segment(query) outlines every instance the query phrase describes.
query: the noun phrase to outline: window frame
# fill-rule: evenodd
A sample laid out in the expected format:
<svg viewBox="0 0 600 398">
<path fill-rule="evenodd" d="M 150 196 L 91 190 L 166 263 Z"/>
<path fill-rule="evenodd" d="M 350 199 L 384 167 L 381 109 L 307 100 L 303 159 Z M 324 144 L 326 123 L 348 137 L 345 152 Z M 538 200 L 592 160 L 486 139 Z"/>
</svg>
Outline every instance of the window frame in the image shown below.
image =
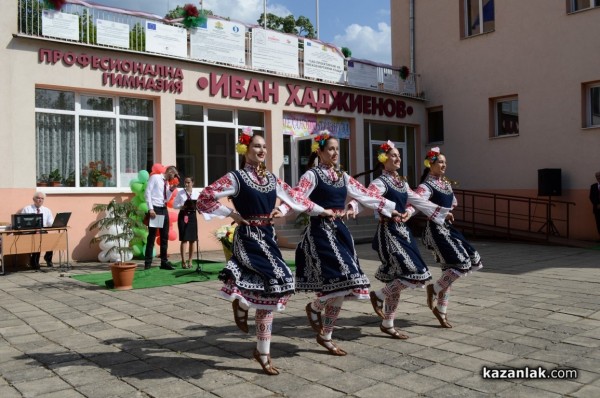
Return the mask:
<svg viewBox="0 0 600 398">
<path fill-rule="evenodd" d="M 427 115 L 427 144 L 436 144 L 444 142 L 444 117 L 443 106 L 437 106 L 426 109 Z M 435 113 L 441 113 L 441 134 L 437 133 L 436 135 L 441 135 L 441 140 L 432 140 L 430 117 L 430 115 Z"/>
<path fill-rule="evenodd" d="M 156 118 L 156 101 L 152 98 L 133 95 L 120 95 L 116 93 L 107 93 L 65 88 L 58 88 L 42 86 L 36 86 L 33 91 L 45 90 L 68 93 L 74 93 L 74 106 L 72 110 L 54 108 L 34 107 L 34 114 L 51 114 L 64 115 L 73 117 L 74 135 L 73 162 L 75 166 L 74 175 L 75 179 L 74 186 L 59 186 L 55 187 L 39 185 L 40 177 L 36 172 L 36 186 L 46 191 L 57 192 L 68 192 L 85 193 L 102 191 L 103 192 L 130 192 L 129 184 L 124 184 L 124 174 L 121 170 L 121 140 L 120 133 L 122 120 L 129 120 L 146 121 L 152 123 L 151 133 L 152 141 L 152 158 L 147 162 L 152 164 L 155 156 Z M 82 172 L 81 155 L 80 122 L 82 117 L 101 118 L 113 119 L 115 126 L 115 164 L 111 165 L 114 182 L 114 186 L 94 187 L 82 184 Z M 141 116 L 120 114 L 120 98 L 134 98 L 151 102 L 152 116 Z M 83 109 L 81 101 L 84 96 L 97 97 L 112 98 L 112 111 Z M 36 149 L 38 144 L 38 131 L 36 126 L 35 137 Z M 39 160 L 36 153 L 36 171 L 38 170 L 38 164 Z M 70 169 L 62 172 L 71 173 Z M 143 170 L 147 169 L 145 164 Z"/>
<path fill-rule="evenodd" d="M 582 102 L 583 108 L 582 112 L 583 120 L 582 124 L 583 128 L 600 128 L 600 81 L 595 81 L 582 84 L 582 96 L 583 100 Z M 598 121 L 595 125 L 594 120 L 594 113 L 592 109 L 594 105 L 599 108 L 599 112 L 596 117 Z M 594 103 L 594 99 L 592 97 L 592 93 L 593 89 L 597 91 L 597 96 L 596 103 Z"/>
<path fill-rule="evenodd" d="M 487 21 L 483 18 L 484 0 L 460 0 L 460 11 L 461 33 L 460 31 L 461 38 L 467 38 L 477 36 L 495 31 L 495 5 L 494 0 L 488 0 L 488 4 L 492 1 L 491 5 L 493 14 L 493 18 Z M 479 28 L 477 32 L 474 32 L 472 26 L 469 26 L 470 20 L 469 16 L 471 7 L 470 6 L 470 2 L 477 2 L 477 7 L 478 11 L 477 18 L 483 19 L 483 23 L 478 23 Z M 486 29 L 486 22 L 492 22 L 491 27 L 490 26 Z"/>
<path fill-rule="evenodd" d="M 210 181 L 209 174 L 208 137 L 210 127 L 217 128 L 232 129 L 234 132 L 234 142 L 232 146 L 232 153 L 228 154 L 235 157 L 235 169 L 239 169 L 241 157 L 235 151 L 235 143 L 237 143 L 243 128 L 247 127 L 251 127 L 254 133 L 264 136 L 268 146 L 268 138 L 266 135 L 265 119 L 266 115 L 265 111 L 260 111 L 249 109 L 244 109 L 214 106 L 214 104 L 200 103 L 196 103 L 185 101 L 176 101 L 176 110 L 178 105 L 198 106 L 202 108 L 202 116 L 201 120 L 183 120 L 175 118 L 175 131 L 178 126 L 193 126 L 201 129 L 198 133 L 202 134 L 201 140 L 203 141 L 202 166 L 202 176 L 194 175 L 195 182 L 196 186 L 204 188 L 215 181 Z M 262 114 L 262 126 L 249 126 L 245 124 L 239 124 L 240 112 L 254 112 Z M 209 120 L 209 113 L 212 111 L 232 112 L 232 121 L 228 122 L 216 120 Z M 189 158 L 191 156 L 176 151 L 176 158 L 179 159 Z"/>
<path fill-rule="evenodd" d="M 519 124 L 519 108 L 518 104 L 519 100 L 518 95 L 513 95 L 494 98 L 490 99 L 490 138 L 496 139 L 498 138 L 517 137 L 520 135 Z M 500 117 L 499 112 L 499 106 L 503 103 L 512 102 L 517 101 L 516 119 L 517 127 L 517 133 L 507 133 L 499 134 Z"/>
<path fill-rule="evenodd" d="M 580 8 L 577 8 L 577 1 L 579 0 L 566 0 L 566 8 L 567 14 L 571 14 L 581 12 L 587 11 L 592 9 L 600 7 L 600 0 L 589 0 L 590 4 L 589 6 Z"/>
</svg>

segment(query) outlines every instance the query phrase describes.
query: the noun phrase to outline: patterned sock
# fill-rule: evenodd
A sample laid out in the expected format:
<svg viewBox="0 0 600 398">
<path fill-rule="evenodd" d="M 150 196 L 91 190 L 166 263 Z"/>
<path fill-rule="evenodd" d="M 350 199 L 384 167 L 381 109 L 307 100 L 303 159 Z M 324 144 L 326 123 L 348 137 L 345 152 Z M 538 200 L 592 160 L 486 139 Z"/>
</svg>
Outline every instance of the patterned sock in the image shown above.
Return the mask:
<svg viewBox="0 0 600 398">
<path fill-rule="evenodd" d="M 434 292 L 437 294 L 450 286 L 454 281 L 460 277 L 459 273 L 450 269 L 446 269 L 448 270 L 443 271 L 442 275 L 436 282 L 433 286 L 434 288 Z"/>
<path fill-rule="evenodd" d="M 393 327 L 397 307 L 399 302 L 401 291 L 407 288 L 402 284 L 400 280 L 396 279 L 385 286 L 382 290 L 385 295 L 384 308 L 383 306 L 384 318 L 382 325 L 387 328 Z"/>
<path fill-rule="evenodd" d="M 312 303 L 311 301 L 311 306 L 312 310 L 318 312 L 318 313 L 322 312 L 325 305 L 327 301 L 321 299 L 317 297 Z M 311 311 L 310 315 L 311 319 L 316 322 L 318 319 L 317 314 Z"/>
<path fill-rule="evenodd" d="M 342 297 L 336 297 L 328 299 L 325 307 L 325 311 L 323 325 L 323 336 L 325 340 L 330 340 L 331 338 L 334 327 L 342 306 L 344 298 Z"/>
<path fill-rule="evenodd" d="M 257 349 L 261 355 L 261 360 L 267 361 L 266 355 L 270 353 L 270 345 L 271 339 L 273 318 L 273 314 L 271 310 L 257 309 L 255 317 L 256 330 L 257 344 Z"/>
<path fill-rule="evenodd" d="M 449 293 L 451 288 L 450 285 L 443 290 L 438 293 L 437 298 L 437 304 L 436 306 L 439 313 L 445 318 L 445 315 L 447 311 L 447 308 L 450 295 Z"/>
</svg>

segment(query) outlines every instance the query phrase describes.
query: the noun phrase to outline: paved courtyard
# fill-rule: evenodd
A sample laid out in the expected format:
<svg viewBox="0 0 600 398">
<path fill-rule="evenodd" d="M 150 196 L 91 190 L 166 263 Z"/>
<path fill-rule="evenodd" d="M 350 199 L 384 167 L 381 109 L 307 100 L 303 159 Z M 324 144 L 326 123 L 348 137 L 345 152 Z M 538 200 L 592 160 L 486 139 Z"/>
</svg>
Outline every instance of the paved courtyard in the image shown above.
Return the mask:
<svg viewBox="0 0 600 398">
<path fill-rule="evenodd" d="M 396 326 L 411 336 L 407 341 L 393 340 L 379 331 L 379 322 L 368 301 L 345 303 L 333 337 L 349 354 L 345 357 L 333 357 L 317 344 L 303 309 L 311 295 L 295 294 L 285 312 L 275 315 L 272 348 L 273 362 L 282 372 L 273 378 L 264 374 L 251 354 L 255 346 L 252 312 L 250 334 L 244 335 L 234 325 L 230 303 L 217 297 L 219 281 L 119 292 L 76 281 L 54 269 L 44 272 L 23 271 L 0 276 L 0 398 L 21 397 L 257 397 L 413 397 L 474 397 L 494 395 L 504 397 L 600 397 L 600 250 L 486 241 L 473 241 L 483 258 L 484 269 L 454 283 L 448 311 L 453 329 L 442 329 L 426 305 L 424 290 L 402 292 Z M 482 369 L 520 369 L 527 366 L 531 369 L 577 369 L 577 378 L 568 380 L 526 379 L 492 380 L 483 378 Z M 357 246 L 363 269 L 371 278 L 378 264 L 375 254 L 367 244 Z M 108 265 L 96 263 L 75 263 L 70 274 L 107 271 Z M 421 250 L 436 277 L 441 274 L 427 251 Z M 203 258 L 222 259 L 221 252 L 205 252 Z M 285 251 L 286 258 L 293 258 L 293 251 Z M 372 277 L 373 288 L 382 285 Z"/>
</svg>

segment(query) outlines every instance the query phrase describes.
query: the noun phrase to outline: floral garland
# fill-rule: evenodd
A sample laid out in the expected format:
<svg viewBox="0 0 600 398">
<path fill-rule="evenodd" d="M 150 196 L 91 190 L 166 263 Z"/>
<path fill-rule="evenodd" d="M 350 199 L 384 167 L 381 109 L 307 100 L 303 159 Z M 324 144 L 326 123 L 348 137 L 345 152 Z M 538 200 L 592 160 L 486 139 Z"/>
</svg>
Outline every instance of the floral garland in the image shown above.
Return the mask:
<svg viewBox="0 0 600 398">
<path fill-rule="evenodd" d="M 433 163 L 437 160 L 440 154 L 440 150 L 439 147 L 434 147 L 429 151 L 427 153 L 424 161 L 424 165 L 428 168 L 430 168 Z"/>
<path fill-rule="evenodd" d="M 206 21 L 206 17 L 204 12 L 199 12 L 196 6 L 188 3 L 184 5 L 181 14 L 180 14 L 183 19 L 182 22 L 185 27 L 189 29 L 192 28 L 197 28 L 198 26 Z"/>
<path fill-rule="evenodd" d="M 406 66 L 402 66 L 399 70 L 399 75 L 402 80 L 406 80 L 410 73 L 410 71 L 408 67 Z"/>
<path fill-rule="evenodd" d="M 44 0 L 44 2 L 47 8 L 52 9 L 58 11 L 60 11 L 65 4 L 66 2 L 66 0 Z"/>
<path fill-rule="evenodd" d="M 324 130 L 318 133 L 320 134 L 316 136 L 315 135 L 313 144 L 311 146 L 311 151 L 316 153 L 318 149 L 323 147 L 328 139 L 332 137 L 331 136 L 329 132 L 330 131 Z"/>
<path fill-rule="evenodd" d="M 387 152 L 391 151 L 390 150 L 395 148 L 395 144 L 389 140 L 387 142 L 382 144 L 379 149 L 378 152 L 378 161 L 383 164 L 384 163 L 388 160 Z"/>
<path fill-rule="evenodd" d="M 236 152 L 241 155 L 245 155 L 247 153 L 248 147 L 252 138 L 254 134 L 251 128 L 249 127 L 245 127 L 239 136 L 238 142 L 236 145 Z"/>
</svg>

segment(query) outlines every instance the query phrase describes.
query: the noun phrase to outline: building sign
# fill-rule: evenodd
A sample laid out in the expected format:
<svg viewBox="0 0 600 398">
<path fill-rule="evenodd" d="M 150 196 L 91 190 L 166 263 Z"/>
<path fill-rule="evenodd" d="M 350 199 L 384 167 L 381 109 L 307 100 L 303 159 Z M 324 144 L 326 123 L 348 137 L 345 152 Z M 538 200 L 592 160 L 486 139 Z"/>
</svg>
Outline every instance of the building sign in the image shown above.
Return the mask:
<svg viewBox="0 0 600 398">
<path fill-rule="evenodd" d="M 108 20 L 96 19 L 97 39 L 98 44 L 107 45 L 129 49 L 129 25 Z"/>
<path fill-rule="evenodd" d="M 303 108 L 309 106 L 318 112 L 323 109 L 329 112 L 336 110 L 391 117 L 403 118 L 413 113 L 413 107 L 406 104 L 403 100 L 377 97 L 365 94 L 357 94 L 321 88 L 313 88 L 309 86 L 301 86 L 290 83 L 286 85 L 287 91 L 286 106 L 292 105 Z M 280 84 L 276 81 L 267 81 L 254 78 L 248 79 L 235 75 L 211 73 L 208 78 L 204 77 L 198 78 L 197 85 L 199 90 L 208 89 L 211 96 L 249 101 L 254 100 L 260 102 L 277 104 L 280 100 Z"/>
<path fill-rule="evenodd" d="M 259 70 L 263 70 L 277 72 L 290 75 L 299 76 L 298 57 L 298 37 L 285 34 L 274 31 L 257 28 L 252 28 L 252 47 L 251 51 L 252 57 L 252 68 Z"/>
<path fill-rule="evenodd" d="M 337 83 L 344 83 L 344 58 L 337 48 L 315 41 L 304 39 L 304 76 L 309 78 L 320 79 Z"/>
<path fill-rule="evenodd" d="M 187 57 L 187 30 L 184 28 L 158 23 L 154 21 L 145 21 L 145 51 L 185 58 Z"/>
<path fill-rule="evenodd" d="M 191 58 L 214 62 L 218 62 L 238 66 L 245 66 L 246 62 L 245 57 L 245 37 L 246 29 L 243 24 L 211 18 L 208 18 L 206 24 L 200 26 L 196 29 L 190 30 L 190 54 Z"/>
<path fill-rule="evenodd" d="M 47 36 L 54 37 L 63 39 L 79 41 L 79 16 L 77 15 L 69 14 L 56 11 L 44 10 L 42 13 L 42 35 Z"/>
<path fill-rule="evenodd" d="M 285 113 L 283 117 L 283 134 L 287 135 L 291 135 L 295 137 L 301 137 L 316 134 L 320 131 L 327 130 L 335 137 L 349 139 L 350 137 L 350 124 L 348 119 L 325 116 L 290 113 Z"/>
<path fill-rule="evenodd" d="M 294 106 L 300 108 L 311 107 L 317 112 L 324 110 L 328 112 L 337 111 L 400 118 L 404 118 L 413 114 L 414 109 L 403 100 L 373 96 L 368 93 L 358 94 L 323 88 L 317 88 L 289 83 L 285 85 L 286 94 L 280 99 L 281 88 L 279 81 L 270 81 L 253 78 L 247 79 L 241 76 L 226 74 L 210 73 L 208 77 L 200 77 L 197 81 L 197 88 L 202 91 L 208 89 L 210 97 L 219 96 L 230 99 L 278 104 L 281 100 L 285 100 L 285 106 Z M 53 64 L 61 63 L 67 67 L 89 68 L 102 71 L 102 86 L 181 94 L 183 90 L 183 70 L 179 68 L 158 64 L 146 63 L 110 57 L 100 57 L 93 55 L 40 48 L 38 54 L 38 63 Z"/>
<path fill-rule="evenodd" d="M 88 68 L 102 71 L 102 86 L 137 89 L 159 92 L 181 93 L 183 89 L 183 74 L 182 69 L 158 64 L 151 64 L 109 57 L 100 57 L 83 53 L 66 52 L 40 48 L 38 55 L 38 62 L 53 65 L 59 62 L 68 67 L 75 65 L 80 68 Z"/>
</svg>

